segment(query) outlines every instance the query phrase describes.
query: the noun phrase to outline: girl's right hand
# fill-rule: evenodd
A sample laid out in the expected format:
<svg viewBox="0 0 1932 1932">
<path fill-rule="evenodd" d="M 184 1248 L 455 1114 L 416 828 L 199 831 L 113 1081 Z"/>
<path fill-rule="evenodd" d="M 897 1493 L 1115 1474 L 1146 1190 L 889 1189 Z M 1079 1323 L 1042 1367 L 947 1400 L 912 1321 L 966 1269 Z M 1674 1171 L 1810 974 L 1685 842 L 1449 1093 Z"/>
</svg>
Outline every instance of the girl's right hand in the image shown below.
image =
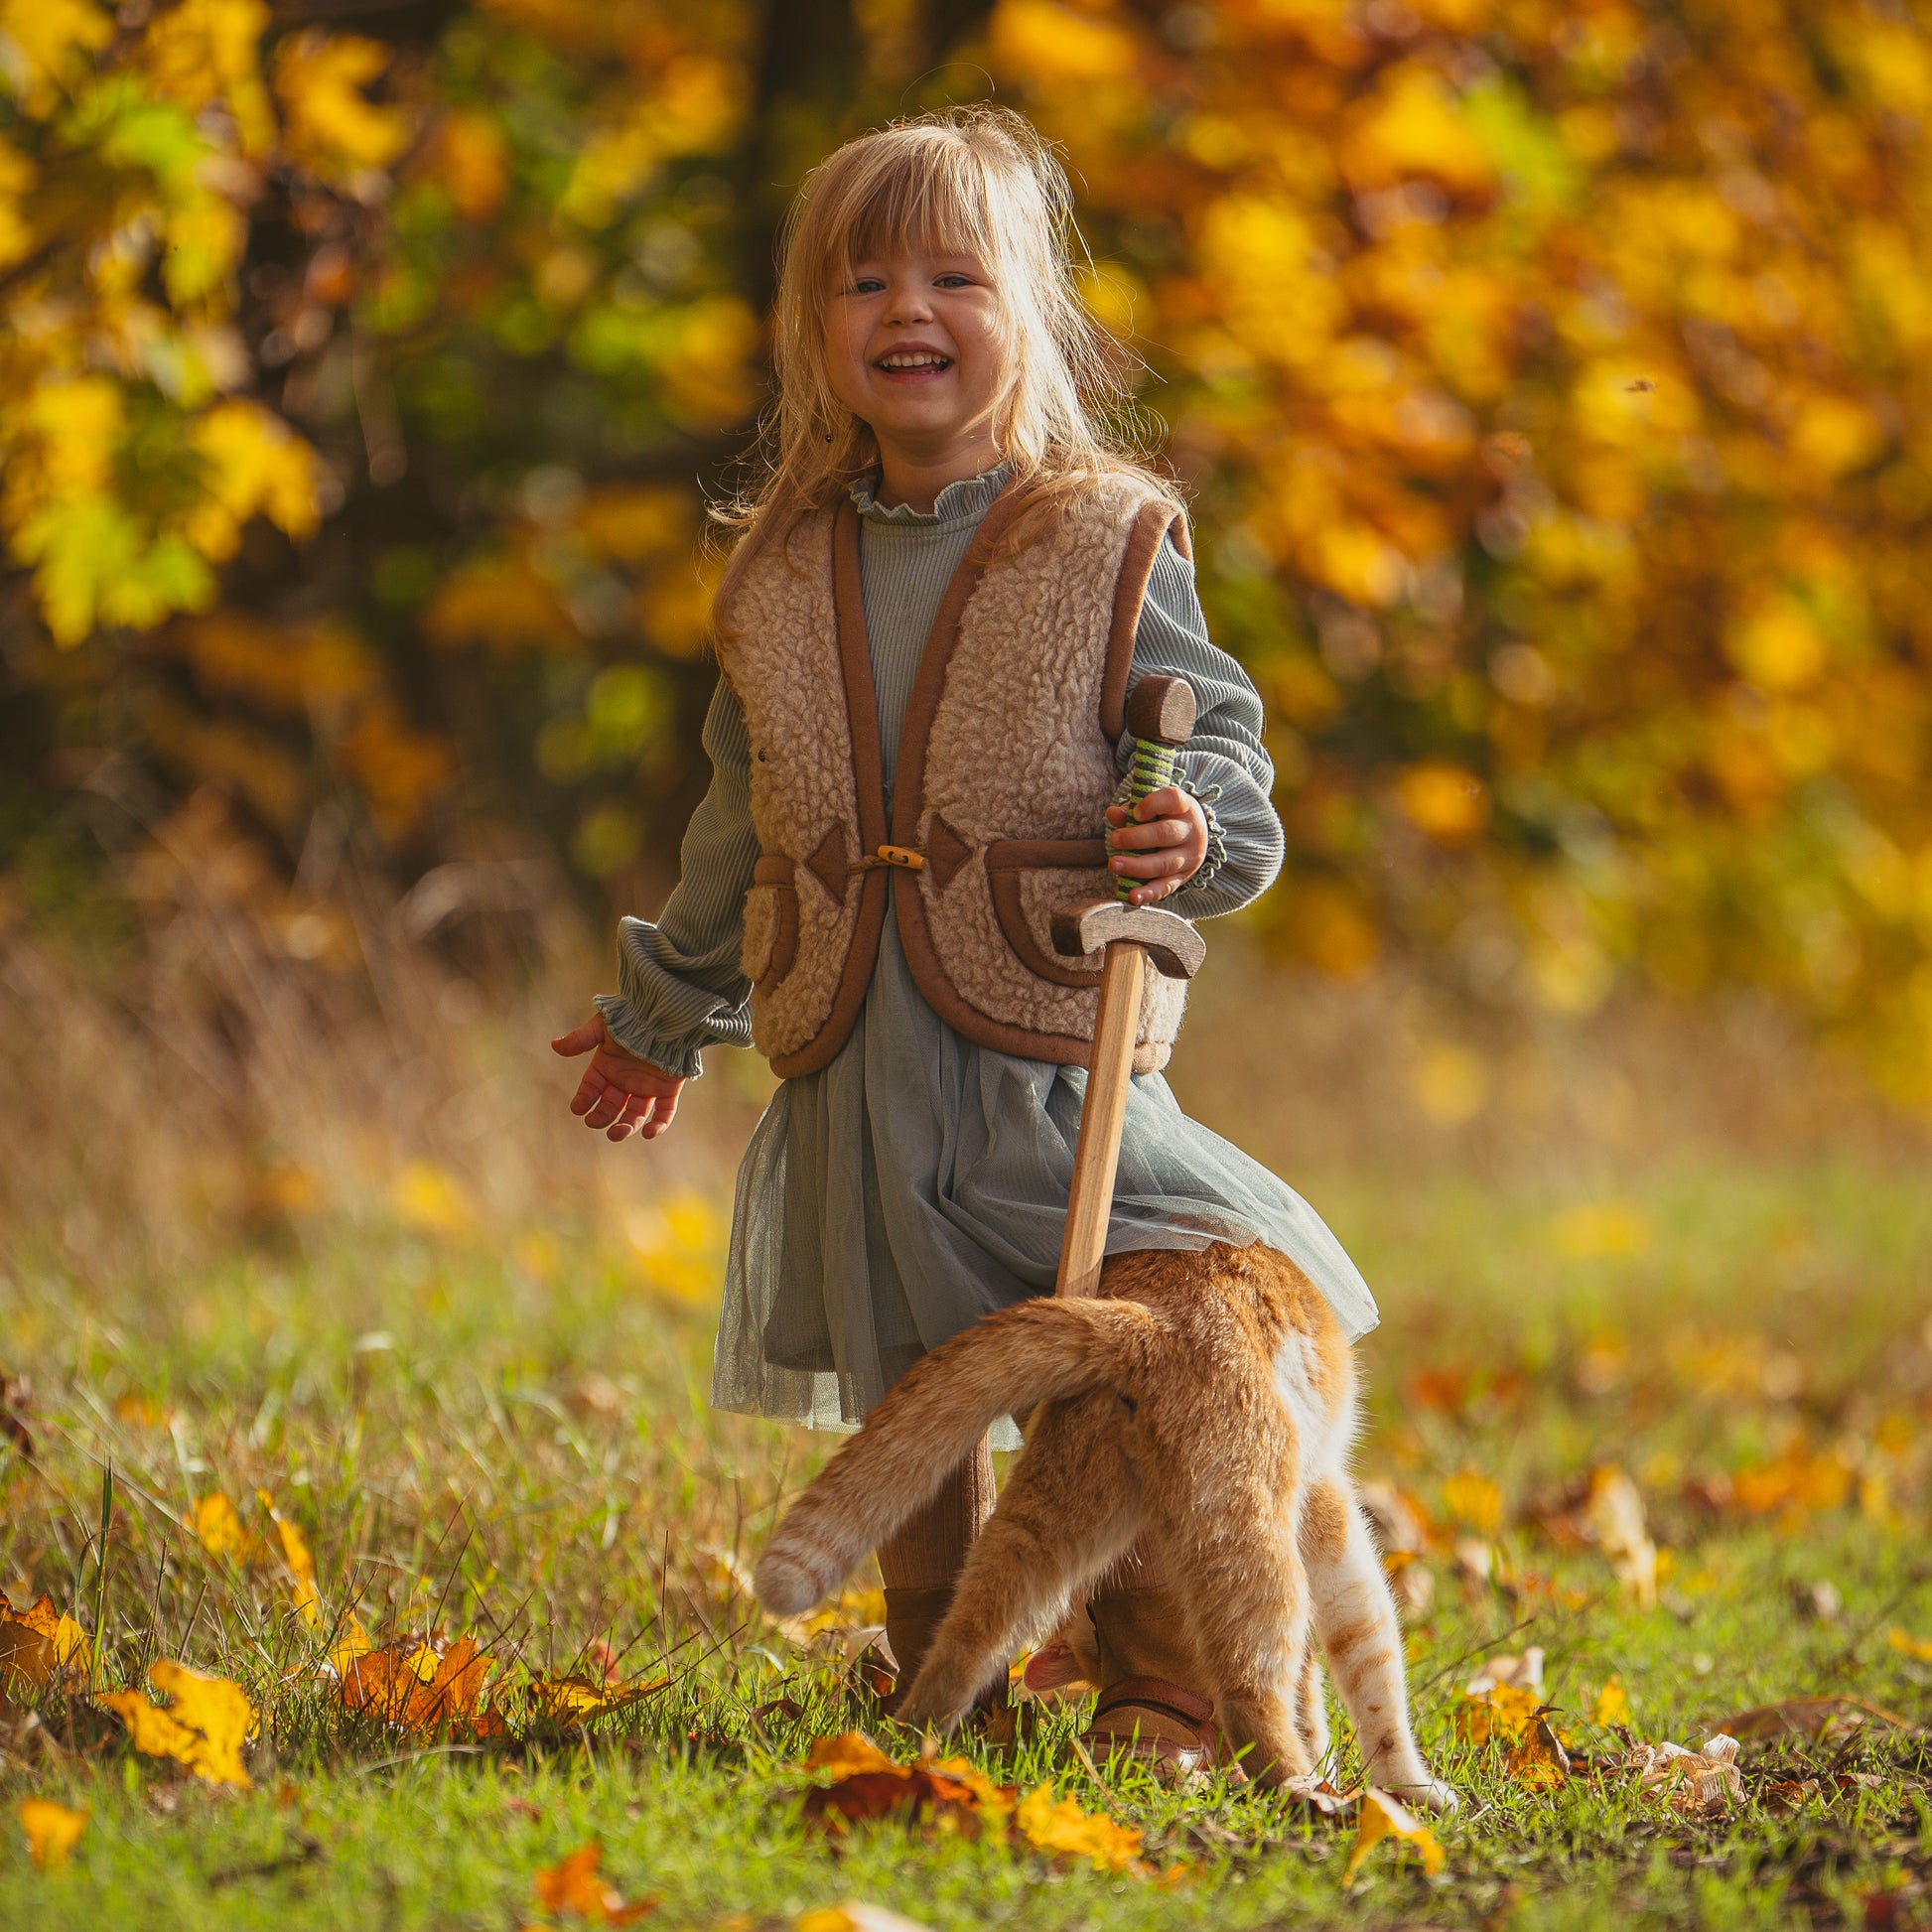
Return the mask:
<svg viewBox="0 0 1932 1932">
<path fill-rule="evenodd" d="M 604 1129 L 612 1142 L 621 1142 L 634 1132 L 653 1140 L 671 1125 L 684 1080 L 626 1051 L 612 1038 L 601 1016 L 595 1016 L 579 1028 L 551 1042 L 553 1050 L 567 1058 L 592 1050 L 593 1057 L 570 1104 L 572 1113 L 584 1118 L 587 1127 Z"/>
</svg>

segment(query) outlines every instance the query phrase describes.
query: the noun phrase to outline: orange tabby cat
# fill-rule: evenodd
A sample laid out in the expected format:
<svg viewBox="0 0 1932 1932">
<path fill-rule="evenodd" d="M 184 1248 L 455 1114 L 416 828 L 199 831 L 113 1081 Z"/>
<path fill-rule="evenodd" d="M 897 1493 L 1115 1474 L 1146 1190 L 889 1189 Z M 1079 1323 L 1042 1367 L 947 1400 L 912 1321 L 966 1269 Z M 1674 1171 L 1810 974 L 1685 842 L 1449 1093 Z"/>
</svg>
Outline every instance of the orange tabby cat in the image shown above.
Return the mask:
<svg viewBox="0 0 1932 1932">
<path fill-rule="evenodd" d="M 1136 1539 L 1149 1537 L 1184 1602 L 1220 1725 L 1250 1776 L 1274 1784 L 1310 1775 L 1328 1747 L 1313 1629 L 1361 1742 L 1369 1781 L 1438 1809 L 1454 1805 L 1454 1793 L 1432 1777 L 1411 1734 L 1398 1617 L 1346 1465 L 1357 1423 L 1352 1356 L 1325 1300 L 1294 1263 L 1268 1247 L 1215 1245 L 1197 1252 L 1140 1251 L 1110 1260 L 1096 1300 L 1032 1300 L 992 1315 L 915 1363 L 784 1519 L 756 1569 L 758 1598 L 779 1615 L 806 1611 L 923 1504 L 1000 1414 L 1027 1415 L 1026 1446 L 969 1560 L 944 1622 L 899 1714 L 906 1722 L 953 1723 L 1021 1645 L 1051 1631 Z"/>
</svg>

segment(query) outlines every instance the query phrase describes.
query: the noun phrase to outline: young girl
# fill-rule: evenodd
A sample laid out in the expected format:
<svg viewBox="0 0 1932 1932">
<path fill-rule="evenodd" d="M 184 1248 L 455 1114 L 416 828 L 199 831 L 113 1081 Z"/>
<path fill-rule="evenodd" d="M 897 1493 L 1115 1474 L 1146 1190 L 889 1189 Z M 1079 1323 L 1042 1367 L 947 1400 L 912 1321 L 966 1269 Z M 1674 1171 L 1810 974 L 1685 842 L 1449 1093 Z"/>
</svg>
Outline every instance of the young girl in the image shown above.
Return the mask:
<svg viewBox="0 0 1932 1932">
<path fill-rule="evenodd" d="M 919 1356 L 994 1310 L 1052 1291 L 1085 1080 L 1098 963 L 1055 956 L 1046 927 L 1053 907 L 1128 878 L 1133 897 L 1196 919 L 1236 910 L 1268 888 L 1283 859 L 1259 697 L 1235 661 L 1210 643 L 1194 589 L 1185 522 L 1172 489 L 1111 445 L 1092 413 L 1119 398 L 1119 362 L 1073 292 L 1069 186 L 1049 151 L 1017 114 L 980 106 L 898 124 L 846 145 L 809 177 L 789 216 L 775 322 L 778 397 L 770 458 L 716 603 L 721 677 L 703 733 L 715 775 L 682 843 L 681 880 L 656 924 L 624 919 L 618 991 L 556 1049 L 594 1055 L 571 1107 L 614 1140 L 664 1133 L 705 1043 L 756 1044 L 782 1078 L 740 1171 L 712 1399 L 721 1407 L 818 1426 L 854 1425 Z M 1377 1319 L 1363 1280 L 1319 1218 L 1276 1176 L 1182 1114 L 1159 1071 L 1178 1022 L 1180 986 L 1150 975 L 1107 1252 L 1263 1242 L 1295 1260 L 1327 1295 L 1352 1340 Z M 1143 1555 L 1091 1604 L 1105 1685 L 1094 1740 L 1192 1756 L 1201 1716 L 1172 1586 Z M 881 1551 L 890 1642 L 908 1685 L 995 1493 L 985 1445 L 933 1507 Z M 1178 781 L 1127 812 L 1110 801 L 1132 750 L 1121 719 L 1127 690 L 1155 672 L 1186 678 L 1199 709 Z"/>
</svg>

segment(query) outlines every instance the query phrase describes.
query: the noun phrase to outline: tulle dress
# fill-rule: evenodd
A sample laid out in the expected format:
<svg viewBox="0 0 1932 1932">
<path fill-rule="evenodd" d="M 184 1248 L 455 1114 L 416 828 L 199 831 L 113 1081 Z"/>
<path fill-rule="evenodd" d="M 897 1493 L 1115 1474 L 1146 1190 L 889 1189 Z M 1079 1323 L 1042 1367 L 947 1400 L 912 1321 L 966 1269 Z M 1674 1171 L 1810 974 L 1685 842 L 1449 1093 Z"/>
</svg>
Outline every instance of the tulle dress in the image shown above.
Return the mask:
<svg viewBox="0 0 1932 1932">
<path fill-rule="evenodd" d="M 888 917 L 868 997 L 848 1041 L 821 1071 L 779 1083 L 739 1171 L 712 1389 L 715 1406 L 816 1427 L 853 1427 L 915 1358 L 992 1311 L 1052 1290 L 1086 1076 L 1082 1069 L 1008 1055 L 972 1042 L 939 1019 L 915 987 L 894 920 Z M 680 882 L 656 921 L 622 921 L 619 992 L 597 1002 L 620 1043 L 673 1072 L 699 1073 L 704 1045 L 750 1043 L 749 984 L 738 968 L 743 903 L 759 849 L 749 807 L 750 747 L 741 708 L 721 681 L 704 728 L 714 780 L 683 841 Z M 1183 1113 L 1161 1074 L 1132 1080 L 1107 1252 L 1262 1241 L 1295 1258 L 1326 1296 L 1351 1339 L 1376 1325 L 1376 1306 L 1356 1267 L 1313 1209 L 1273 1173 Z M 1205 803 L 1212 833 L 1208 863 L 1166 906 L 1196 920 L 1238 909 L 1272 883 L 1283 857 L 1257 694 L 1235 661 L 1208 641 L 1188 563 L 1170 544 L 1156 561 L 1129 680 L 1157 672 L 1187 677 L 1200 704 L 1196 735 L 1181 757 L 1184 785 Z M 1005 475 L 998 470 L 944 489 L 930 514 L 879 506 L 861 486 L 861 570 L 889 797 L 907 695 L 937 603 Z"/>
</svg>

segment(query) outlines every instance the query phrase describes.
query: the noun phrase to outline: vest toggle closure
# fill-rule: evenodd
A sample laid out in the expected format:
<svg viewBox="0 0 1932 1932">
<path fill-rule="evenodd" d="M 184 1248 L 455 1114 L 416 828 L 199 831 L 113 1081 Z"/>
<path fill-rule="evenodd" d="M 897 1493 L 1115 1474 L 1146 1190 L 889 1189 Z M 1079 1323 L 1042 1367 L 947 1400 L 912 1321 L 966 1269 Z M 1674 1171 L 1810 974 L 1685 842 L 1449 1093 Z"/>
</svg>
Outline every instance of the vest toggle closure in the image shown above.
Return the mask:
<svg viewBox="0 0 1932 1932">
<path fill-rule="evenodd" d="M 849 869 L 854 872 L 866 872 L 885 867 L 897 867 L 913 871 L 922 871 L 927 865 L 926 855 L 915 848 L 887 843 L 879 845 L 875 853 L 861 858 Z"/>
</svg>

